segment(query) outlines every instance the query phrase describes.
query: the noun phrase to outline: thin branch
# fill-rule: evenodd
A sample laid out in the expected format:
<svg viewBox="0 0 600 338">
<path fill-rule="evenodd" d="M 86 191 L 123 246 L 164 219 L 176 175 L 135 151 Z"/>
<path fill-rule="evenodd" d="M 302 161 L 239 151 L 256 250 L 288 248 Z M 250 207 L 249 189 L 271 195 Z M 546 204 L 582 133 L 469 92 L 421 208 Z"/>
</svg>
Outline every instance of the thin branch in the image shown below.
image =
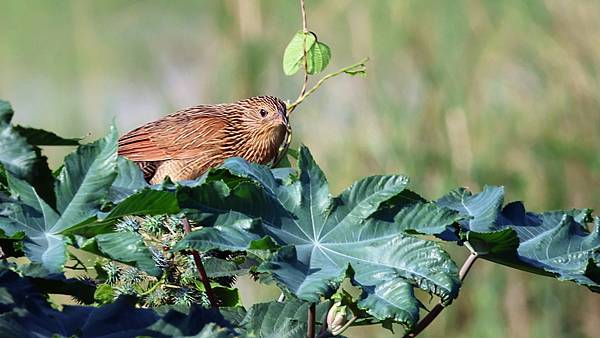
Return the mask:
<svg viewBox="0 0 600 338">
<path fill-rule="evenodd" d="M 438 303 L 422 320 L 418 322 L 414 329 L 410 332 L 404 335 L 403 338 L 414 338 L 424 330 L 442 311 L 445 307 L 445 305 L 441 303 Z M 459 277 L 462 282 L 466 277 L 472 266 L 478 257 L 478 253 L 474 251 L 470 245 L 466 245 L 469 243 L 465 241 L 465 246 L 470 249 L 470 254 L 465 261 L 462 266 L 459 272 Z"/>
<path fill-rule="evenodd" d="M 366 69 L 365 65 L 369 60 L 369 58 L 363 58 L 363 59 L 353 64 L 346 67 L 342 68 L 335 72 L 328 74 L 323 77 L 309 90 L 305 93 L 301 94 L 296 100 L 296 101 L 288 105 L 287 110 L 287 114 L 288 120 L 290 116 L 292 111 L 310 95 L 316 91 L 326 81 L 332 78 L 347 72 L 362 72 Z M 288 128 L 287 135 L 284 145 L 280 149 L 277 158 L 273 162 L 271 166 L 274 168 L 279 164 L 284 157 L 290 145 L 292 136 L 292 132 L 291 128 Z M 305 77 L 307 74 L 305 71 Z"/>
<path fill-rule="evenodd" d="M 303 48 L 304 58 L 303 56 L 304 64 L 304 78 L 302 87 L 300 93 L 299 97 L 304 96 L 308 83 L 308 72 L 307 49 L 307 36 L 309 32 L 308 30 L 306 13 L 305 6 L 305 0 L 300 0 L 302 17 L 303 27 Z M 289 111 L 288 114 L 289 117 Z"/>
<path fill-rule="evenodd" d="M 305 0 L 300 0 L 301 5 L 301 9 L 303 26 L 303 32 L 307 33 L 308 32 L 307 21 L 305 6 Z"/>
<path fill-rule="evenodd" d="M 316 312 L 316 307 L 315 303 L 311 303 L 308 310 L 308 321 L 307 338 L 315 338 L 315 332 Z"/>
<path fill-rule="evenodd" d="M 313 93 L 328 80 L 332 78 L 342 74 L 350 71 L 355 72 L 360 72 L 365 70 L 365 65 L 369 60 L 369 58 L 363 58 L 363 59 L 353 64 L 326 75 L 321 78 L 312 88 L 302 95 L 298 97 L 296 101 L 290 104 L 287 110 L 288 112 L 288 117 L 295 108 L 301 103 L 309 96 Z"/>
<path fill-rule="evenodd" d="M 466 260 L 461 268 L 459 272 L 459 277 L 462 283 L 462 281 L 463 281 L 470 270 L 473 264 L 478 257 L 478 254 L 475 252 L 471 252 L 471 253 Z"/>
<path fill-rule="evenodd" d="M 210 282 L 198 251 L 192 249 L 191 251 L 195 264 L 200 276 L 201 280 L 203 284 L 208 298 L 210 303 L 213 308 L 218 309 L 218 301 L 211 287 Z M 187 234 L 191 232 L 191 228 L 189 222 L 185 216 L 182 220 L 184 231 Z"/>
<path fill-rule="evenodd" d="M 322 78 L 307 92 L 308 80 L 309 76 L 308 72 L 307 45 L 307 35 L 312 33 L 308 30 L 306 10 L 305 9 L 305 0 L 300 0 L 300 4 L 302 17 L 303 33 L 303 63 L 304 77 L 302 86 L 298 98 L 293 103 L 288 105 L 287 110 L 287 115 L 288 121 L 291 114 L 300 103 L 319 88 L 325 81 L 346 72 L 365 72 L 365 64 L 368 60 L 368 57 L 354 64 L 327 75 Z M 278 155 L 272 163 L 271 167 L 277 167 L 286 154 L 291 142 L 292 134 L 292 129 L 288 126 L 287 135 L 285 142 L 279 149 Z"/>
<path fill-rule="evenodd" d="M 303 63 L 304 77 L 302 86 L 298 98 L 300 98 L 305 95 L 308 84 L 308 75 L 307 44 L 307 36 L 309 33 L 307 23 L 307 19 L 305 7 L 305 0 L 300 0 L 301 14 L 302 18 L 303 34 Z M 285 141 L 284 145 L 280 148 L 276 158 L 275 159 L 272 164 L 273 169 L 277 166 L 286 155 L 290 145 L 292 137 L 292 131 L 291 127 L 288 122 L 287 132 Z M 289 121 L 289 117 L 294 108 L 287 107 L 286 112 L 288 121 Z"/>
</svg>

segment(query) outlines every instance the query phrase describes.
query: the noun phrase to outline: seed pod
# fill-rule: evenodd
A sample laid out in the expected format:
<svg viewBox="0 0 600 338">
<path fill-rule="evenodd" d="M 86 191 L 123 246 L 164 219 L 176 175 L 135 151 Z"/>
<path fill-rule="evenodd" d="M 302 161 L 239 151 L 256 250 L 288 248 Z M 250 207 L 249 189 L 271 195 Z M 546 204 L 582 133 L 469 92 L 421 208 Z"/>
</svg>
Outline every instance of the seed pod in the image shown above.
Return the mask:
<svg viewBox="0 0 600 338">
<path fill-rule="evenodd" d="M 344 325 L 346 324 L 348 320 L 346 317 L 346 312 L 347 306 L 342 306 L 340 302 L 336 302 L 330 309 L 327 315 L 327 319 L 328 331 L 334 336 L 342 333 Z"/>
</svg>

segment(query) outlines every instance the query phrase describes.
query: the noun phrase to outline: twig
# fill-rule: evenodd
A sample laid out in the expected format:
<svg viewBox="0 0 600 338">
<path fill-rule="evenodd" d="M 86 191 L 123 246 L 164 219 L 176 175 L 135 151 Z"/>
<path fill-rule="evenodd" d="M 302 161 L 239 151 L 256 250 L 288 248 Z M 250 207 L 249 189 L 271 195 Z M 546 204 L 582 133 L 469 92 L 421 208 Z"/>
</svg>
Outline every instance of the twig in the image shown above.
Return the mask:
<svg viewBox="0 0 600 338">
<path fill-rule="evenodd" d="M 306 42 L 307 38 L 307 34 L 309 33 L 307 25 L 307 20 L 305 6 L 305 0 L 300 0 L 302 17 L 303 27 L 303 37 L 304 71 L 304 79 L 302 87 L 300 93 L 299 97 L 304 96 L 308 83 L 308 71 L 307 50 L 307 46 Z M 289 110 L 288 115 L 289 117 Z"/>
<path fill-rule="evenodd" d="M 365 64 L 369 58 L 365 58 L 354 64 L 341 69 L 336 72 L 327 75 L 322 78 L 307 92 L 308 81 L 309 73 L 308 75 L 307 40 L 307 35 L 312 33 L 308 30 L 305 6 L 305 0 L 300 0 L 303 28 L 303 59 L 304 77 L 302 86 L 298 98 L 292 103 L 287 106 L 286 113 L 288 121 L 291 114 L 300 103 L 315 91 L 327 80 L 341 74 L 352 70 L 356 72 L 365 71 Z M 286 139 L 283 145 L 279 149 L 278 155 L 272 163 L 273 168 L 277 167 L 286 154 L 291 142 L 292 134 L 292 129 L 288 126 Z"/>
<path fill-rule="evenodd" d="M 308 310 L 308 323 L 307 338 L 315 338 L 315 333 L 316 311 L 316 307 L 315 303 L 311 303 Z"/>
<path fill-rule="evenodd" d="M 414 338 L 424 330 L 442 311 L 445 307 L 445 305 L 441 303 L 438 303 L 422 320 L 418 322 L 414 329 L 410 332 L 404 335 L 403 338 Z M 468 242 L 465 242 L 465 246 L 470 249 L 470 254 L 465 261 L 462 266 L 459 272 L 459 277 L 462 283 L 474 263 L 478 257 L 478 253 L 475 251 L 473 249 Z"/>
<path fill-rule="evenodd" d="M 302 18 L 303 34 L 303 63 L 304 77 L 303 82 L 298 99 L 305 96 L 306 91 L 308 84 L 308 75 L 307 44 L 307 36 L 309 33 L 307 23 L 307 19 L 305 7 L 305 0 L 300 0 L 301 14 Z M 288 122 L 287 132 L 285 142 L 283 146 L 279 148 L 279 151 L 275 159 L 272 164 L 273 168 L 277 167 L 281 161 L 286 155 L 290 145 L 292 136 L 292 131 L 291 127 Z M 289 117 L 295 106 L 291 106 L 286 109 L 287 120 L 289 121 Z"/>
<path fill-rule="evenodd" d="M 288 120 L 292 111 L 310 95 L 316 91 L 324 82 L 332 78 L 349 71 L 359 72 L 365 70 L 365 65 L 369 60 L 369 58 L 363 58 L 363 59 L 353 64 L 346 67 L 342 68 L 335 72 L 328 74 L 324 76 L 309 90 L 305 93 L 301 93 L 301 95 L 292 103 L 288 105 L 287 110 L 287 114 Z M 291 142 L 292 131 L 289 127 L 287 137 L 284 144 L 280 149 L 277 158 L 273 161 L 272 166 L 274 169 L 279 164 L 286 154 Z M 305 71 L 305 77 L 307 77 L 307 73 Z"/>
<path fill-rule="evenodd" d="M 195 264 L 200 276 L 210 303 L 213 308 L 218 309 L 218 301 L 211 287 L 210 282 L 198 251 L 192 249 L 191 251 Z M 187 234 L 191 232 L 191 228 L 189 223 L 186 217 L 182 218 L 182 223 L 184 228 L 184 232 Z"/>
<path fill-rule="evenodd" d="M 359 61 L 353 64 L 326 75 L 321 78 L 312 88 L 302 95 L 297 98 L 297 100 L 289 105 L 287 110 L 288 112 L 288 117 L 293 110 L 309 96 L 313 93 L 326 81 L 332 78 L 349 71 L 364 71 L 365 65 L 369 60 L 369 58 L 364 58 Z"/>
</svg>

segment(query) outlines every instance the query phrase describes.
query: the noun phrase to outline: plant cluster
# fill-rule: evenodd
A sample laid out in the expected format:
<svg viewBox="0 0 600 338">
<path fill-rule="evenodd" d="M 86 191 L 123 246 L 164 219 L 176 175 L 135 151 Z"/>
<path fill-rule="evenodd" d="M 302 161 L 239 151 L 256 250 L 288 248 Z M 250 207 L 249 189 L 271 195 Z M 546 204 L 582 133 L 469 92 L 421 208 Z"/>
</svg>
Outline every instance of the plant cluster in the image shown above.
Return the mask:
<svg viewBox="0 0 600 338">
<path fill-rule="evenodd" d="M 504 189 L 490 185 L 477 194 L 461 187 L 430 201 L 408 189 L 408 178 L 400 175 L 384 175 L 361 178 L 337 196 L 331 196 L 326 178 L 306 146 L 288 153 L 289 138 L 284 145 L 276 169 L 233 158 L 193 181 L 148 185 L 137 165 L 117 155 L 117 132 L 114 126 L 103 139 L 83 145 L 78 139 L 65 139 L 47 131 L 11 125 L 13 111 L 8 102 L 0 101 L 0 337 L 55 336 L 165 337 L 172 336 L 218 337 L 321 337 L 341 335 L 349 326 L 380 325 L 391 330 L 394 323 L 403 324 L 405 337 L 415 337 L 458 296 L 462 281 L 479 258 L 586 286 L 594 292 L 600 291 L 600 220 L 587 209 L 529 212 L 521 202 L 504 203 Z M 331 59 L 331 49 L 308 30 L 302 1 L 303 29 L 294 36 L 284 53 L 283 68 L 288 76 L 304 69 L 304 82 L 298 99 L 288 105 L 289 113 L 327 80 L 341 74 L 364 74 L 366 59 L 325 76 L 307 91 L 308 76 L 323 71 Z M 249 275 L 259 283 L 275 284 L 283 292 L 279 300 L 244 307 L 233 282 L 239 275 Z M 64 165 L 51 172 L 39 146 L 76 146 L 76 150 L 65 158 Z M 460 269 L 443 247 L 448 243 L 467 248 L 468 257 Z M 53 294 L 69 295 L 80 305 L 60 304 Z"/>
<path fill-rule="evenodd" d="M 303 337 L 312 326 L 320 336 L 339 334 L 349 326 L 379 324 L 390 329 L 392 323 L 403 323 L 409 336 L 418 333 L 424 322 L 457 298 L 462 280 L 476 257 L 587 286 L 594 291 L 599 291 L 598 239 L 598 218 L 593 219 L 589 208 L 535 213 L 526 211 L 520 201 L 504 205 L 502 187 L 487 187 L 476 195 L 461 187 L 432 202 L 407 189 L 408 178 L 396 174 L 362 178 L 335 197 L 330 194 L 326 178 L 305 146 L 298 151 L 297 168 L 269 168 L 234 158 L 194 181 L 149 186 L 135 164 L 117 156 L 116 129 L 94 143 L 81 145 L 65 159 L 64 167 L 52 174 L 37 146 L 78 143 L 49 133 L 11 125 L 11 105 L 3 101 L 0 105 L 0 162 L 2 166 L 0 217 L 2 260 L 0 271 L 0 335 L 19 333 L 68 336 L 76 335 L 93 336 L 105 332 L 119 332 L 116 336 L 199 335 L 209 337 L 260 336 Z M 261 283 L 275 283 L 282 291 L 285 299 L 244 308 L 231 282 L 240 274 L 249 274 Z M 199 250 L 218 304 L 211 304 L 189 252 Z M 460 244 L 470 249 L 470 258 L 460 270 L 440 242 Z M 439 299 L 439 303 L 420 321 L 421 314 L 429 307 L 416 290 L 421 290 Z M 69 294 L 82 305 L 58 305 L 49 294 Z M 182 221 L 184 217 L 193 224 L 191 233 L 184 235 Z M 111 316 L 116 318 L 99 326 L 99 319 Z M 93 255 L 93 260 L 81 258 L 83 251 Z"/>
</svg>

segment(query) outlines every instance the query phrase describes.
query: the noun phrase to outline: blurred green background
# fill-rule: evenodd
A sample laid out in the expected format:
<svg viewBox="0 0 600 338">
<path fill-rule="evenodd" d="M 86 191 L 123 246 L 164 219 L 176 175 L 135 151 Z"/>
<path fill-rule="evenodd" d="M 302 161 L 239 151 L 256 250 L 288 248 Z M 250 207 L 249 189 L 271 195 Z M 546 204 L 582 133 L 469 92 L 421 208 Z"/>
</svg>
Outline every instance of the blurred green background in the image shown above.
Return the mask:
<svg viewBox="0 0 600 338">
<path fill-rule="evenodd" d="M 411 177 L 411 187 L 432 199 L 455 187 L 464 185 L 478 192 L 485 184 L 506 185 L 508 200 L 522 199 L 533 210 L 580 207 L 600 208 L 600 103 L 600 1 L 526 0 L 369 1 L 307 1 L 308 25 L 334 51 L 330 71 L 348 64 L 369 55 L 368 78 L 339 77 L 327 83 L 293 113 L 294 144 L 307 143 L 327 174 L 335 194 L 361 176 L 383 173 L 404 173 Z M 285 45 L 302 24 L 297 1 L 113 1 L 4 1 L 0 2 L 0 97 L 13 102 L 18 123 L 49 129 L 65 136 L 85 136 L 89 141 L 103 135 L 114 117 L 122 132 L 181 108 L 201 103 L 227 102 L 258 94 L 269 94 L 292 100 L 298 95 L 302 76 L 284 77 L 280 63 Z M 422 337 L 600 337 L 600 296 L 573 284 L 527 274 L 480 260 L 468 278 L 457 301 L 441 315 Z M 273 290 L 246 281 L 240 284 L 247 303 L 272 298 Z M 350 330 L 350 337 L 391 337 L 387 331 L 375 327 Z M 70 149 L 47 149 L 55 168 Z M 452 249 L 459 265 L 466 253 Z"/>
</svg>

